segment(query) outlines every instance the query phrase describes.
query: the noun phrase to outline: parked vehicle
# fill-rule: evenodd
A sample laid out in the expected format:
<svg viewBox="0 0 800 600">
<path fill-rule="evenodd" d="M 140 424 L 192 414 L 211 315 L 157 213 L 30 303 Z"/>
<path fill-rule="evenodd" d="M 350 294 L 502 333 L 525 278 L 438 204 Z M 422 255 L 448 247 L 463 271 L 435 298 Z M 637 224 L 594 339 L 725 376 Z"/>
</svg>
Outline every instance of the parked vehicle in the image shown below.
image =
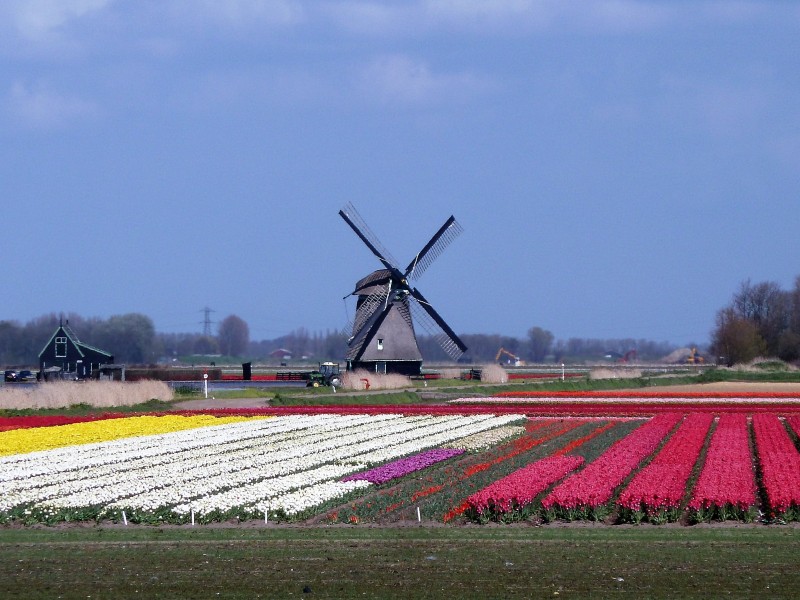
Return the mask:
<svg viewBox="0 0 800 600">
<path fill-rule="evenodd" d="M 4 375 L 4 381 L 7 382 L 16 382 L 18 379 L 18 375 L 17 371 L 13 370 L 5 370 Z"/>
<path fill-rule="evenodd" d="M 32 371 L 28 370 L 20 370 L 17 376 L 17 381 L 23 382 L 32 381 L 36 381 L 36 375 Z"/>
</svg>

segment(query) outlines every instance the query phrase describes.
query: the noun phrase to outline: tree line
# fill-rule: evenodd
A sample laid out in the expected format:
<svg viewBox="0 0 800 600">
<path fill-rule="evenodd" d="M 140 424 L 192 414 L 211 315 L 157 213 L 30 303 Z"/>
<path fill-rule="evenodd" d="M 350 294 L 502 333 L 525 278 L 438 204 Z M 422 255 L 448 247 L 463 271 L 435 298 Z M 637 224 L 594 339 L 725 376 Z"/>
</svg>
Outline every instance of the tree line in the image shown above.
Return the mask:
<svg viewBox="0 0 800 600">
<path fill-rule="evenodd" d="M 107 319 L 89 318 L 73 313 L 62 315 L 52 313 L 34 319 L 24 324 L 9 320 L 0 321 L 0 364 L 10 366 L 33 365 L 38 361 L 38 355 L 61 323 L 67 323 L 81 341 L 111 353 L 117 363 L 148 365 L 193 357 L 222 356 L 244 361 L 282 361 L 270 356 L 275 350 L 284 349 L 295 359 L 342 361 L 347 351 L 348 334 L 337 330 L 313 332 L 301 327 L 277 338 L 254 341 L 250 340 L 248 323 L 236 315 L 230 315 L 219 323 L 216 335 L 206 335 L 199 333 L 159 333 L 148 316 L 137 313 L 111 316 Z M 658 361 L 676 348 L 672 344 L 641 339 L 593 339 L 573 338 L 557 341 L 551 332 L 540 327 L 531 327 L 525 338 L 492 334 L 465 334 L 460 336 L 469 348 L 463 362 L 478 363 L 494 362 L 500 347 L 508 352 L 500 358 L 503 363 L 512 355 L 528 363 L 554 362 L 601 361 L 609 357 L 614 360 L 635 349 L 637 360 Z M 432 336 L 420 336 L 418 340 L 421 351 L 427 362 L 446 362 L 450 360 Z"/>
<path fill-rule="evenodd" d="M 193 356 L 220 355 L 244 360 L 267 361 L 275 349 L 285 349 L 296 359 L 341 361 L 347 352 L 347 334 L 341 331 L 311 332 L 302 327 L 276 338 L 256 341 L 250 340 L 248 324 L 237 315 L 229 315 L 219 323 L 216 336 L 197 333 L 159 333 L 148 316 L 137 313 L 111 316 L 107 319 L 87 318 L 77 314 L 58 315 L 52 312 L 23 324 L 12 320 L 0 320 L 0 365 L 36 365 L 39 353 L 62 322 L 67 322 L 83 342 L 112 353 L 119 364 L 150 364 Z M 731 364 L 747 362 L 759 356 L 776 357 L 788 362 L 800 362 L 800 275 L 790 290 L 784 290 L 775 282 L 752 283 L 749 279 L 741 283 L 728 305 L 717 311 L 709 349 L 716 361 Z M 469 349 L 464 358 L 465 362 L 478 363 L 494 362 L 500 348 L 528 363 L 614 360 L 635 352 L 636 361 L 659 361 L 676 349 L 674 344 L 643 339 L 618 338 L 602 339 L 572 338 L 558 341 L 550 331 L 534 325 L 524 338 L 494 334 L 464 334 L 460 336 Z M 448 361 L 447 357 L 432 336 L 418 336 L 418 342 L 423 355 L 428 362 Z"/>
<path fill-rule="evenodd" d="M 733 296 L 730 303 L 717 312 L 711 339 L 711 348 L 720 361 L 728 364 L 745 363 L 757 357 L 776 357 L 788 362 L 796 362 L 800 357 L 800 276 L 797 276 L 792 289 L 784 290 L 775 282 L 752 283 L 749 279 L 743 282 Z"/>
<path fill-rule="evenodd" d="M 37 363 L 39 354 L 61 324 L 67 324 L 81 342 L 111 353 L 117 363 L 138 364 L 152 364 L 180 356 L 225 354 L 231 356 L 243 356 L 248 352 L 250 343 L 248 325 L 236 315 L 230 315 L 220 322 L 217 335 L 209 336 L 194 333 L 180 334 L 157 333 L 152 320 L 146 315 L 135 313 L 111 316 L 107 319 L 86 318 L 74 313 L 63 315 L 52 313 L 34 319 L 24 324 L 9 320 L 0 320 L 0 364 L 29 366 Z"/>
</svg>

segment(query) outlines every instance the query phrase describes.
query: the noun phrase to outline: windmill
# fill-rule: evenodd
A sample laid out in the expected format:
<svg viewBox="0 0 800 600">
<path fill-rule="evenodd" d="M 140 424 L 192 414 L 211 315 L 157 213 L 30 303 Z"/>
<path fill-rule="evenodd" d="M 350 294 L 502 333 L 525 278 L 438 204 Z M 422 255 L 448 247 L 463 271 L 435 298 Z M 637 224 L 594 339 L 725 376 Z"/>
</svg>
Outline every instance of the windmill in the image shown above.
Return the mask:
<svg viewBox="0 0 800 600">
<path fill-rule="evenodd" d="M 455 361 L 468 349 L 416 287 L 412 287 L 410 282 L 419 279 L 432 263 L 463 230 L 452 215 L 403 270 L 366 224 L 352 204 L 348 204 L 338 213 L 384 266 L 358 281 L 351 295 L 357 297 L 356 309 L 346 358 L 348 370 L 365 369 L 371 372 L 416 375 L 421 374 L 422 356 L 417 343 L 415 326 L 419 326 L 436 340 L 448 356 Z"/>
</svg>

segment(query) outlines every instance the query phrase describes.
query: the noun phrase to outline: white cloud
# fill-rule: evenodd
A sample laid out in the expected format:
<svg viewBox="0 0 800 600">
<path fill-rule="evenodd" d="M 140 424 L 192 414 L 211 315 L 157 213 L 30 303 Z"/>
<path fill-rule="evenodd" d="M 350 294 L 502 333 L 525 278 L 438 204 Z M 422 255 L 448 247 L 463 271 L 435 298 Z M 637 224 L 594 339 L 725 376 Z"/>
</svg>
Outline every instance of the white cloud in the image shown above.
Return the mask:
<svg viewBox="0 0 800 600">
<path fill-rule="evenodd" d="M 341 0 L 321 3 L 307 3 L 309 12 L 314 11 L 342 30 L 361 34 L 402 36 L 450 30 L 458 30 L 489 35 L 501 30 L 507 34 L 528 34 L 532 32 L 603 34 L 647 33 L 654 30 L 702 24 L 712 25 L 742 23 L 755 19 L 798 19 L 798 10 L 778 3 L 767 3 L 742 0 L 709 0 L 665 2 L 656 0 L 410 0 L 401 2 Z"/>
<path fill-rule="evenodd" d="M 255 27 L 266 25 L 289 25 L 304 21 L 305 15 L 305 10 L 300 0 L 178 0 L 171 5 L 171 11 L 174 16 L 184 21 L 196 22 L 237 29 Z"/>
<path fill-rule="evenodd" d="M 209 71 L 196 77 L 192 76 L 179 80 L 168 97 L 168 104 L 175 110 L 200 114 L 224 110 L 240 110 L 247 107 L 268 110 L 272 107 L 295 108 L 309 104 L 318 104 L 322 98 L 327 102 L 332 101 L 332 84 L 325 76 L 295 69 L 243 68 Z"/>
<path fill-rule="evenodd" d="M 491 34 L 499 29 L 511 32 L 587 30 L 593 32 L 613 32 L 631 30 L 649 29 L 670 19 L 676 13 L 673 7 L 660 3 L 629 0 L 599 0 L 595 1 L 561 0 L 496 0 L 489 2 L 482 0 L 419 0 L 415 2 L 393 3 L 346 1 L 326 3 L 320 10 L 343 29 L 361 33 L 381 34 L 390 33 L 415 34 L 421 31 L 435 31 L 441 29 L 459 29 Z"/>
<path fill-rule="evenodd" d="M 534 24 L 541 25 L 550 21 L 565 2 L 552 3 L 548 1 L 518 0 L 499 0 L 488 2 L 477 0 L 424 0 L 424 10 L 434 21 L 459 24 L 478 25 L 483 27 L 501 24 Z"/>
<path fill-rule="evenodd" d="M 8 114 L 15 124 L 26 127 L 40 129 L 49 129 L 62 127 L 77 119 L 81 119 L 97 115 L 97 109 L 94 104 L 76 97 L 56 93 L 43 86 L 38 86 L 34 89 L 20 82 L 14 82 L 7 97 L 6 105 Z"/>
<path fill-rule="evenodd" d="M 702 8 L 709 18 L 722 23 L 729 22 L 733 23 L 746 22 L 758 16 L 768 9 L 768 6 L 762 3 L 748 1 L 726 0 L 707 2 Z"/>
<path fill-rule="evenodd" d="M 73 20 L 103 9 L 111 4 L 111 0 L 6 0 L 3 5 L 0 14 L 16 28 L 18 34 L 25 39 L 33 41 L 42 41 Z"/>
<path fill-rule="evenodd" d="M 486 82 L 471 74 L 435 74 L 425 62 L 415 61 L 403 55 L 389 55 L 376 59 L 361 71 L 359 77 L 359 87 L 367 96 L 385 103 L 418 105 L 468 97 L 489 86 Z"/>
</svg>

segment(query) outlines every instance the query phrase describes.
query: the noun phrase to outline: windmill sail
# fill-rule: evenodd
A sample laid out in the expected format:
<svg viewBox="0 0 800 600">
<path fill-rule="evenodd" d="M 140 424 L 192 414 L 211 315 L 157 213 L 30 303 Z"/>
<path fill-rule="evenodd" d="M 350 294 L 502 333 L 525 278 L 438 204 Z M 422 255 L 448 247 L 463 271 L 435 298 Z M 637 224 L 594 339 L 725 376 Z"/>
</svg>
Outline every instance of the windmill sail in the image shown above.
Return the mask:
<svg viewBox="0 0 800 600">
<path fill-rule="evenodd" d="M 409 303 L 414 321 L 436 340 L 439 345 L 452 360 L 457 361 L 468 348 L 416 289 L 412 292 L 413 301 Z"/>
<path fill-rule="evenodd" d="M 399 270 L 399 264 L 397 261 L 381 243 L 351 203 L 348 203 L 344 208 L 339 211 L 340 215 L 359 237 L 375 255 L 389 270 Z"/>
<path fill-rule="evenodd" d="M 366 324 L 373 316 L 376 312 L 381 310 L 388 301 L 389 293 L 389 288 L 379 288 L 378 290 L 360 299 L 353 324 L 352 331 L 352 336 L 356 337 Z"/>
<path fill-rule="evenodd" d="M 406 274 L 410 280 L 417 280 L 448 246 L 464 231 L 452 215 L 411 262 L 406 269 Z"/>
</svg>

